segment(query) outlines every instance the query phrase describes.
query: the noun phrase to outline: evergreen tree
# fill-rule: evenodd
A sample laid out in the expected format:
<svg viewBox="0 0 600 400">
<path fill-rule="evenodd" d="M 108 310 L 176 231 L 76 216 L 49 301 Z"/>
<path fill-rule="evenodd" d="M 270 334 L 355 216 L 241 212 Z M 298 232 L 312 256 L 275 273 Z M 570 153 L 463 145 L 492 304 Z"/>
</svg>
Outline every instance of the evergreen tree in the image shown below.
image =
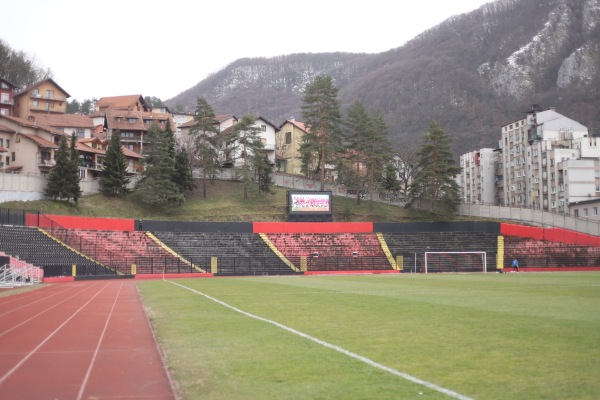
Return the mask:
<svg viewBox="0 0 600 400">
<path fill-rule="evenodd" d="M 315 78 L 313 82 L 307 85 L 303 99 L 302 114 L 307 131 L 299 148 L 303 165 L 302 169 L 308 171 L 312 168 L 308 165 L 314 164 L 313 157 L 316 152 L 318 158 L 315 169 L 320 173 L 321 190 L 324 190 L 325 170 L 327 163 L 336 163 L 341 149 L 341 132 L 340 127 L 341 115 L 339 102 L 337 98 L 338 88 L 333 85 L 332 77 L 319 75 Z"/>
<path fill-rule="evenodd" d="M 437 215 L 455 213 L 460 203 L 459 187 L 455 179 L 456 175 L 460 173 L 461 169 L 457 164 L 451 151 L 451 137 L 435 122 L 431 122 L 429 130 L 425 135 L 422 143 L 417 153 L 417 164 L 414 172 L 412 184 L 410 185 L 406 207 L 412 207 L 416 201 L 429 208 L 430 213 Z"/>
<path fill-rule="evenodd" d="M 193 138 L 193 143 L 194 149 L 192 153 L 198 161 L 202 171 L 202 181 L 203 197 L 206 198 L 206 182 L 207 176 L 211 176 L 218 167 L 219 130 L 216 125 L 215 114 L 211 106 L 204 98 L 198 97 L 196 107 L 194 118 L 195 124 L 190 130 L 190 134 Z"/>
<path fill-rule="evenodd" d="M 45 195 L 55 200 L 58 199 L 65 199 L 68 201 L 71 196 L 71 173 L 72 169 L 66 137 L 62 136 L 60 140 L 58 151 L 56 152 L 55 164 L 50 171 L 48 175 L 48 182 L 45 191 Z"/>
<path fill-rule="evenodd" d="M 112 135 L 104 159 L 102 173 L 100 179 L 100 191 L 105 195 L 115 197 L 124 195 L 130 192 L 127 186 L 131 180 L 127 174 L 127 160 L 124 154 L 120 139 L 120 131 L 115 130 Z"/>
<path fill-rule="evenodd" d="M 388 162 L 385 170 L 383 182 L 382 184 L 384 189 L 389 192 L 396 192 L 400 190 L 400 182 L 397 177 L 397 170 L 392 162 Z"/>
<path fill-rule="evenodd" d="M 364 185 L 365 175 L 364 170 L 366 166 L 367 156 L 367 139 L 369 134 L 370 124 L 368 113 L 362 104 L 357 101 L 351 105 L 347 113 L 347 117 L 344 123 L 344 143 L 345 153 L 343 170 L 347 172 L 343 175 L 347 187 L 351 182 L 353 187 L 356 187 L 356 202 L 360 205 L 361 191 Z"/>
<path fill-rule="evenodd" d="M 254 158 L 255 168 L 257 170 L 258 176 L 259 191 L 264 192 L 270 192 L 273 185 L 272 172 L 272 168 L 269 162 L 268 157 L 265 153 L 263 156 L 259 156 Z"/>
<path fill-rule="evenodd" d="M 189 160 L 186 151 L 181 151 L 176 154 L 175 161 L 175 174 L 174 181 L 182 193 L 193 190 L 196 187 L 191 170 L 190 169 Z"/>
<path fill-rule="evenodd" d="M 175 173 L 175 161 L 172 155 L 171 146 L 171 138 L 168 137 L 166 130 L 162 130 L 157 124 L 152 124 L 147 134 L 148 144 L 146 151 L 146 161 L 147 167 L 142 174 L 142 178 L 137 185 L 137 189 L 141 195 L 142 202 L 158 208 L 164 208 L 168 206 L 178 206 L 182 204 L 185 199 L 183 194 L 177 185 L 173 180 Z"/>
<path fill-rule="evenodd" d="M 80 187 L 79 166 L 79 156 L 76 147 L 76 135 L 72 133 L 70 143 L 70 153 L 69 161 L 70 159 L 69 178 L 69 184 L 68 193 L 73 199 L 76 205 L 78 203 L 78 199 L 82 196 L 82 191 Z"/>
<path fill-rule="evenodd" d="M 372 210 L 374 206 L 373 198 L 377 182 L 381 181 L 383 176 L 384 166 L 389 163 L 393 155 L 391 143 L 388 136 L 388 128 L 382 115 L 379 111 L 369 116 L 369 126 L 366 137 L 365 150 L 366 159 L 365 163 L 367 171 L 370 196 L 370 209 Z"/>
<path fill-rule="evenodd" d="M 245 114 L 234 127 L 231 135 L 227 141 L 233 145 L 232 149 L 234 154 L 240 154 L 243 160 L 243 181 L 244 199 L 247 199 L 248 195 L 247 187 L 249 179 L 249 169 L 250 165 L 255 165 L 255 159 L 260 156 L 259 152 L 264 147 L 259 136 L 260 130 L 259 126 L 255 126 L 256 118 L 250 114 Z"/>
</svg>

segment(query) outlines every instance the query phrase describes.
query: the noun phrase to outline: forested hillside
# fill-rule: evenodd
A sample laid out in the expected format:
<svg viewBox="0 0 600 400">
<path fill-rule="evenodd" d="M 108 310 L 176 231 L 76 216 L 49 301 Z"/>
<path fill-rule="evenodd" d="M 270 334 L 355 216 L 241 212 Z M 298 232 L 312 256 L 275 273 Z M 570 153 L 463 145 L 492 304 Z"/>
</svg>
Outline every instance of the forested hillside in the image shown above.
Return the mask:
<svg viewBox="0 0 600 400">
<path fill-rule="evenodd" d="M 413 146 L 427 129 L 430 120 L 435 120 L 454 137 L 454 149 L 456 154 L 482 147 L 495 147 L 500 134 L 500 126 L 518 118 L 534 104 L 550 107 L 586 125 L 592 134 L 600 134 L 600 0 L 496 0 L 468 14 L 456 16 L 423 33 L 401 47 L 376 55 L 339 53 L 317 54 L 295 54 L 272 58 L 240 59 L 167 102 L 171 108 L 183 107 L 192 111 L 198 96 L 205 97 L 218 113 L 232 113 L 240 115 L 250 112 L 280 124 L 290 117 L 301 119 L 302 89 L 318 74 L 331 75 L 340 90 L 339 96 L 343 110 L 358 99 L 371 111 L 381 110 L 390 128 L 390 135 L 396 146 Z"/>
</svg>

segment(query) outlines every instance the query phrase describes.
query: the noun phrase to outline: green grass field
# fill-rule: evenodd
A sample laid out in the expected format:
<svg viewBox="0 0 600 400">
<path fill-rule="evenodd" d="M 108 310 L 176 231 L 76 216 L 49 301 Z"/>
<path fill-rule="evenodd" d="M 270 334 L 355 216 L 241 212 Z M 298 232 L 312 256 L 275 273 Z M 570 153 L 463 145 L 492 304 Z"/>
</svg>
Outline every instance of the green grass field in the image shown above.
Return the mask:
<svg viewBox="0 0 600 400">
<path fill-rule="evenodd" d="M 599 399 L 600 392 L 600 273 L 428 274 L 210 278 L 166 281 L 140 281 L 139 288 L 169 368 L 183 399 L 489 399 Z"/>
</svg>

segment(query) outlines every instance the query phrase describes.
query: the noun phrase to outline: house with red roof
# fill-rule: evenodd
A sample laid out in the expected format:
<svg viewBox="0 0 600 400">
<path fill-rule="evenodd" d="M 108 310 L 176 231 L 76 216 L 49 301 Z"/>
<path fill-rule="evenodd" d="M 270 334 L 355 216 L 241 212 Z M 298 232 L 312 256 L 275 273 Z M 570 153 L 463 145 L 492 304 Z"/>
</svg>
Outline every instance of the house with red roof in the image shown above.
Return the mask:
<svg viewBox="0 0 600 400">
<path fill-rule="evenodd" d="M 277 161 L 277 171 L 294 175 L 303 175 L 301 169 L 302 164 L 299 149 L 303 136 L 307 133 L 307 129 L 303 123 L 291 118 L 280 125 L 276 135 L 275 146 Z"/>
<path fill-rule="evenodd" d="M 5 79 L 0 78 L 0 115 L 13 116 L 14 100 L 14 93 L 15 87 L 12 83 Z"/>
<path fill-rule="evenodd" d="M 26 120 L 29 116 L 40 114 L 66 114 L 67 99 L 72 97 L 52 79 L 49 78 L 35 83 L 26 88 L 22 91 L 14 95 L 14 104 L 13 115 Z"/>
</svg>

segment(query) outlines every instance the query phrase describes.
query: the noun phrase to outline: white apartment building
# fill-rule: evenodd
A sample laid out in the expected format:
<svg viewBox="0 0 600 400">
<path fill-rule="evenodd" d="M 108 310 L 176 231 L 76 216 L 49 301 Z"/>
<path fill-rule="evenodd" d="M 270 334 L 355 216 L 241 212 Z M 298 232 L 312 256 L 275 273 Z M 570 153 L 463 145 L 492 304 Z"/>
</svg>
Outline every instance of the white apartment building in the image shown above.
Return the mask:
<svg viewBox="0 0 600 400">
<path fill-rule="evenodd" d="M 600 138 L 589 137 L 588 129 L 579 123 L 558 113 L 552 109 L 542 111 L 538 108 L 529 112 L 522 118 L 502 127 L 502 137 L 499 143 L 501 155 L 498 161 L 498 170 L 503 182 L 498 193 L 499 203 L 503 205 L 541 209 L 554 212 L 569 213 L 569 204 L 599 196 L 597 177 L 600 177 L 598 161 L 600 157 Z"/>
<path fill-rule="evenodd" d="M 496 204 L 496 175 L 495 171 L 498 154 L 494 149 L 488 148 L 482 148 L 482 149 L 470 152 L 460 156 L 460 165 L 462 170 L 457 179 L 461 192 L 461 198 L 464 203 L 479 204 Z"/>
</svg>

